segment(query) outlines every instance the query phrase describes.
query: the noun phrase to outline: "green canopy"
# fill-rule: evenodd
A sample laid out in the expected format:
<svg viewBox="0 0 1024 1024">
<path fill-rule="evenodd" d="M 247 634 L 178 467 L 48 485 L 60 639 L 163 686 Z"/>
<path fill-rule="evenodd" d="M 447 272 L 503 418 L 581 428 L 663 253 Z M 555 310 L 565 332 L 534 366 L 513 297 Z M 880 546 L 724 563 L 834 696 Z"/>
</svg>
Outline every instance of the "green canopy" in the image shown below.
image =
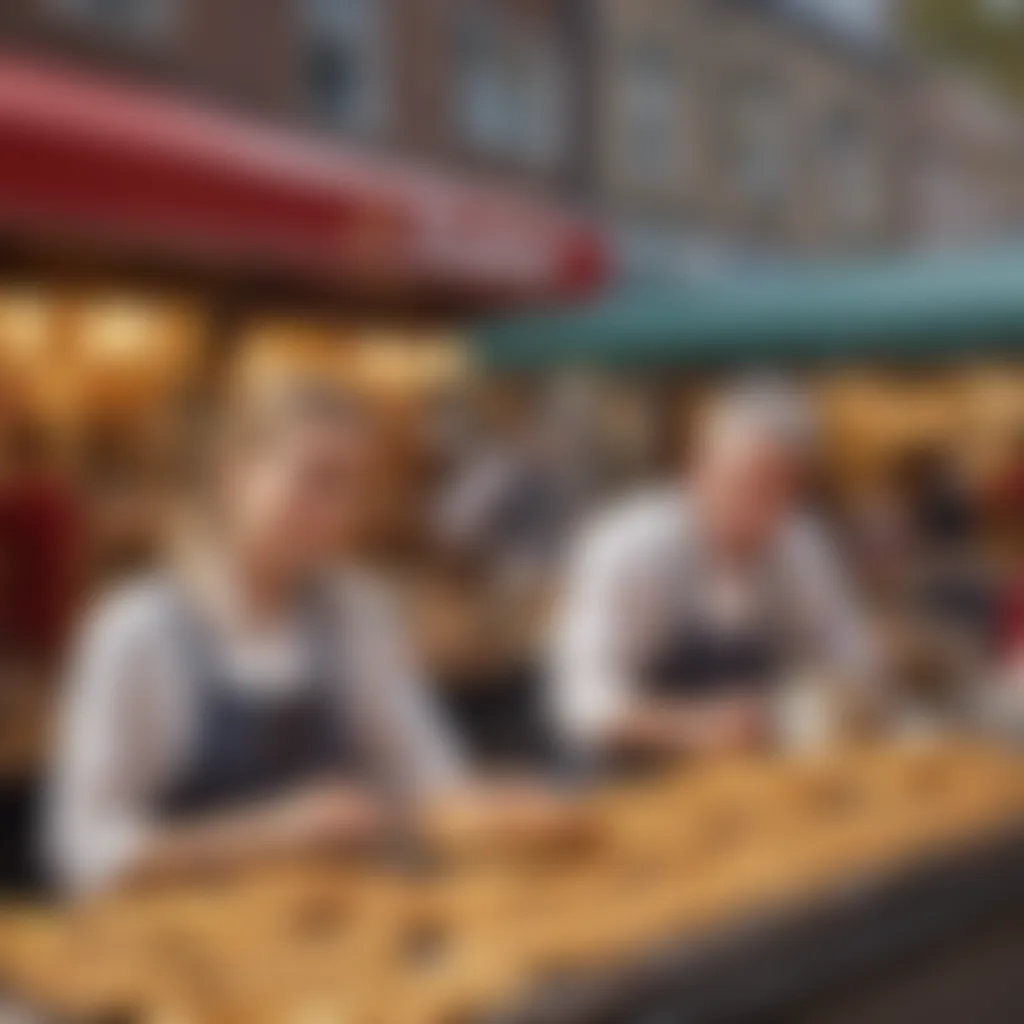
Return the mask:
<svg viewBox="0 0 1024 1024">
<path fill-rule="evenodd" d="M 711 285 L 618 295 L 581 309 L 535 314 L 482 325 L 474 334 L 475 350 L 483 363 L 500 369 L 527 369 L 559 364 L 633 366 L 711 365 L 878 357 L 905 361 L 1024 345 L 1024 249 L 1015 248 L 981 254 L 933 255 L 750 273 Z"/>
</svg>

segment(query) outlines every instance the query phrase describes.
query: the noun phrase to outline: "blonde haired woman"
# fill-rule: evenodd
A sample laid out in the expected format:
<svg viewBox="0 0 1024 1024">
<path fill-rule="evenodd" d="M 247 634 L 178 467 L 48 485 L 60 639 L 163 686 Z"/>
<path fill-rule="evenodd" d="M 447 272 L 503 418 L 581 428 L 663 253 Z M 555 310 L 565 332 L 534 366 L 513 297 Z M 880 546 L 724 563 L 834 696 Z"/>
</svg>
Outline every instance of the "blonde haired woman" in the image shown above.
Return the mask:
<svg viewBox="0 0 1024 1024">
<path fill-rule="evenodd" d="M 56 868 L 65 885 L 80 890 L 308 850 L 362 845 L 381 836 L 386 796 L 399 791 L 425 796 L 454 788 L 461 776 L 458 754 L 428 705 L 404 651 L 401 636 L 378 593 L 337 561 L 354 535 L 365 494 L 370 422 L 358 403 L 323 386 L 293 383 L 241 406 L 210 437 L 202 475 L 190 501 L 192 533 L 186 558 L 106 599 L 90 618 L 73 665 L 61 744 L 53 775 L 49 838 Z"/>
</svg>

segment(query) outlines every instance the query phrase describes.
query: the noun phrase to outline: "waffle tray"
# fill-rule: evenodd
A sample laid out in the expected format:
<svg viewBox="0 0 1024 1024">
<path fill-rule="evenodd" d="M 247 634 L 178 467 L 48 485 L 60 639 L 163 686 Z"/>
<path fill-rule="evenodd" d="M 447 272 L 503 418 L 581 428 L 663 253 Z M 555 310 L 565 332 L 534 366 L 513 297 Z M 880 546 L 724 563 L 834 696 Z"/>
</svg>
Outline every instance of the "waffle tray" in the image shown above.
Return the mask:
<svg viewBox="0 0 1024 1024">
<path fill-rule="evenodd" d="M 185 1020 L 219 1019 L 300 1020 L 312 1008 L 321 1020 L 351 1012 L 352 1020 L 391 1024 L 395 1008 L 404 1024 L 644 1024 L 790 1021 L 859 987 L 870 999 L 888 983 L 951 952 L 973 957 L 994 924 L 1019 929 L 1015 945 L 1024 953 L 1024 832 L 1017 765 L 952 747 L 936 756 L 815 764 L 812 771 L 771 775 L 762 764 L 726 765 L 706 776 L 686 776 L 598 793 L 589 810 L 605 829 L 555 913 L 585 913 L 603 898 L 592 946 L 586 917 L 550 938 L 532 914 L 544 910 L 548 886 L 571 877 L 576 862 L 555 860 L 551 878 L 535 878 L 535 852 L 524 849 L 505 865 L 486 849 L 452 843 L 460 873 L 434 880 L 427 864 L 423 902 L 389 871 L 363 877 L 357 867 L 339 878 L 333 865 L 291 865 L 279 876 L 256 875 L 221 893 L 200 891 L 183 904 L 95 909 L 120 916 L 66 922 L 42 914 L 42 946 L 21 946 L 14 917 L 10 993 L 91 1014 L 120 1006 L 185 1014 Z M 765 860 L 728 865 L 701 890 L 700 873 L 677 875 L 736 843 L 736 809 L 760 804 L 779 828 L 766 832 Z M 165 947 L 168 933 L 176 944 L 197 942 L 203 971 L 224 970 L 232 988 L 208 1001 L 195 995 L 195 964 L 160 991 L 138 973 Z M 452 933 L 459 956 L 424 975 L 404 970 L 403 956 L 425 921 Z M 329 933 L 312 951 L 294 943 L 292 927 L 322 901 L 347 915 L 341 937 Z M 236 955 L 231 915 L 253 895 L 255 885 L 268 897 L 252 913 L 254 943 Z M 708 824 L 689 835 L 657 816 L 689 799 L 691 818 Z M 304 964 L 303 971 L 252 989 L 246 979 L 270 964 Z M 866 808 L 878 818 L 869 830 L 821 832 L 836 813 L 844 830 L 852 807 L 860 822 Z M 377 908 L 387 926 L 354 946 L 346 935 Z M 901 773 L 898 787 L 883 791 L 878 813 L 862 801 L 895 770 Z M 637 868 L 645 879 L 638 899 L 659 899 L 667 870 L 665 914 L 655 903 L 632 905 Z M 1024 977 L 1009 956 L 997 983 L 1016 980 L 1024 1007 Z M 99 936 L 95 965 L 75 951 Z M 754 833 L 766 823 L 748 816 L 739 823 Z M 888 1019 L 935 1023 L 934 1017 L 916 1014 Z M 599 856 L 597 877 L 586 874 L 589 857 Z M 352 885 L 367 894 L 355 909 Z M 15 964 L 28 953 L 27 976 Z M 949 801 L 936 818 L 938 795 Z M 865 781 L 850 789 L 853 774 Z"/>
<path fill-rule="evenodd" d="M 941 855 L 897 872 L 860 878 L 804 907 L 781 909 L 675 947 L 667 947 L 603 976 L 555 985 L 524 1003 L 492 1017 L 486 1024 L 713 1024 L 790 1020 L 798 1011 L 849 985 L 870 984 L 889 969 L 952 943 L 969 943 L 974 935 L 993 924 L 1024 919 L 1024 827 L 1006 835 Z"/>
</svg>

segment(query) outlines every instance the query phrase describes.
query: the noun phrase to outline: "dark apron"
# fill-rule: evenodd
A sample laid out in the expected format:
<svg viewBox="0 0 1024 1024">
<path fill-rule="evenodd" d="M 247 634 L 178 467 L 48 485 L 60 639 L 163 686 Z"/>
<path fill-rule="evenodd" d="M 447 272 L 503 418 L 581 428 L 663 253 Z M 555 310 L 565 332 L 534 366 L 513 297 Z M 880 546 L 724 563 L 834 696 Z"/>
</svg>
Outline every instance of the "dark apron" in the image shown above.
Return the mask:
<svg viewBox="0 0 1024 1024">
<path fill-rule="evenodd" d="M 647 693 L 658 696 L 710 699 L 737 692 L 761 692 L 771 688 L 785 668 L 791 648 L 791 635 L 785 612 L 786 597 L 782 575 L 772 566 L 765 566 L 759 583 L 755 617 L 746 622 L 723 624 L 713 622 L 697 606 L 692 584 L 695 559 L 685 559 L 677 572 L 678 585 L 663 636 L 647 660 L 641 674 Z"/>
<path fill-rule="evenodd" d="M 335 654 L 334 626 L 327 597 L 319 593 L 305 602 L 303 625 L 309 652 L 307 678 L 281 695 L 250 694 L 227 677 L 209 629 L 183 598 L 176 602 L 180 634 L 191 683 L 197 687 L 197 721 L 194 742 L 181 775 L 169 789 L 160 805 L 166 818 L 177 819 L 217 812 L 274 796 L 319 779 L 353 771 L 355 764 L 353 746 L 338 695 L 339 660 Z"/>
<path fill-rule="evenodd" d="M 672 570 L 675 585 L 668 593 L 668 610 L 660 625 L 659 638 L 639 667 L 639 682 L 643 693 L 655 699 L 709 701 L 725 697 L 764 693 L 772 688 L 790 663 L 795 644 L 784 576 L 773 566 L 765 566 L 758 589 L 757 614 L 750 622 L 726 625 L 713 622 L 701 610 L 694 591 L 694 579 L 700 580 L 696 556 L 682 556 Z M 664 767 L 665 759 L 647 754 L 614 752 L 578 758 L 569 766 L 568 776 L 575 784 L 591 784 L 604 778 L 643 777 Z"/>
</svg>

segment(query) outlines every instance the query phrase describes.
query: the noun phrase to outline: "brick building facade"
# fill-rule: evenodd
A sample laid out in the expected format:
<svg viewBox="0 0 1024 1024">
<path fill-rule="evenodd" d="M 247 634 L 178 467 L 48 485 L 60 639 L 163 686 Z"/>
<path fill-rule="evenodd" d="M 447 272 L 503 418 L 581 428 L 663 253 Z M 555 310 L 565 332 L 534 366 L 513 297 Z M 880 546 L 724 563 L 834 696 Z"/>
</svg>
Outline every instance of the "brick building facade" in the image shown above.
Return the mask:
<svg viewBox="0 0 1024 1024">
<path fill-rule="evenodd" d="M 929 95 L 921 70 L 880 40 L 825 31 L 798 13 L 815 5 L 746 0 L 7 0 L 0 7 L 0 34 L 10 47 L 67 55 L 192 92 L 214 102 L 338 138 L 554 196 L 564 204 L 598 212 L 610 225 L 685 241 L 705 241 L 746 258 L 875 251 L 909 246 L 936 230 L 924 194 L 937 195 L 935 160 L 979 196 L 1000 180 L 999 212 L 984 219 L 1005 225 L 1019 222 L 1018 153 L 1014 146 L 980 144 L 946 100 Z"/>
<path fill-rule="evenodd" d="M 911 234 L 917 243 L 930 249 L 983 244 L 1019 236 L 1024 227 L 1024 121 L 1012 104 L 968 79 L 937 69 L 930 69 L 916 78 L 913 90 L 913 160 L 917 170 L 914 189 L 910 198 Z"/>
<path fill-rule="evenodd" d="M 855 50 L 741 3 L 667 3 L 662 0 L 600 0 L 601 27 L 597 63 L 601 85 L 598 175 L 610 209 L 623 216 L 663 223 L 667 221 L 704 236 L 733 240 L 758 252 L 799 253 L 887 248 L 902 242 L 906 226 L 901 211 L 906 169 L 901 131 L 904 69 L 886 55 Z"/>
<path fill-rule="evenodd" d="M 8 46 L 65 56 L 191 92 L 223 105 L 431 161 L 459 165 L 488 175 L 565 192 L 578 187 L 586 159 L 580 148 L 585 56 L 581 48 L 582 0 L 416 0 L 140 0 L 7 0 L 0 11 L 0 35 Z"/>
</svg>

